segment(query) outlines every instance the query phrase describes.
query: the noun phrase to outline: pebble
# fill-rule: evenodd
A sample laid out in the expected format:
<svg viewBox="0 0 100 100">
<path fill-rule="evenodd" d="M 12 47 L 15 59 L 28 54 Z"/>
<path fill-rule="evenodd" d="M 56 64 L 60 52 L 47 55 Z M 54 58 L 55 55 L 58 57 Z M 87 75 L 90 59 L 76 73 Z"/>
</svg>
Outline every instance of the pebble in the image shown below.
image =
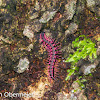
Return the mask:
<svg viewBox="0 0 100 100">
<path fill-rule="evenodd" d="M 78 27 L 79 26 L 75 23 L 70 23 L 70 24 L 68 28 L 65 32 L 65 35 L 72 34 L 73 34 L 77 31 Z"/>
<path fill-rule="evenodd" d="M 51 18 L 52 20 L 57 11 L 53 11 L 49 12 L 51 11 L 46 11 L 43 15 L 39 21 L 41 23 L 47 23 Z"/>
<path fill-rule="evenodd" d="M 95 69 L 96 67 L 96 65 L 94 64 L 85 64 L 87 65 L 83 65 L 80 69 L 81 73 L 82 72 L 86 75 L 87 75 L 91 73 L 91 69 Z"/>
<path fill-rule="evenodd" d="M 22 73 L 29 68 L 29 60 L 26 58 L 20 58 L 19 63 L 14 69 L 17 73 Z"/>
<path fill-rule="evenodd" d="M 75 13 L 77 0 L 68 0 L 68 2 L 65 6 L 64 16 L 65 16 L 67 20 L 71 20 L 73 17 L 73 16 Z"/>
</svg>

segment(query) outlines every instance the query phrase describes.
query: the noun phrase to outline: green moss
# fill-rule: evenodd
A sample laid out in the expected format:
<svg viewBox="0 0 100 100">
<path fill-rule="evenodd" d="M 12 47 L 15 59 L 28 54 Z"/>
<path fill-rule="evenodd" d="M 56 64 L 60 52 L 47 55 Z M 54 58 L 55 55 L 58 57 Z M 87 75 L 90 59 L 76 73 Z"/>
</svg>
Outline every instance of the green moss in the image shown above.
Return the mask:
<svg viewBox="0 0 100 100">
<path fill-rule="evenodd" d="M 88 58 L 92 61 L 93 58 L 97 58 L 96 51 L 97 49 L 95 47 L 95 43 L 94 43 L 89 39 L 84 36 L 85 35 L 80 35 L 78 38 L 74 39 L 76 40 L 72 42 L 74 48 L 77 48 L 76 52 L 72 55 L 73 54 L 69 55 L 69 56 L 65 62 L 73 62 L 77 63 L 80 59 L 84 59 L 88 56 L 90 57 Z M 84 39 L 83 40 L 79 40 L 80 38 L 80 37 L 84 37 Z"/>
<path fill-rule="evenodd" d="M 75 39 L 76 40 L 72 42 L 73 47 L 76 48 L 76 52 L 73 53 L 75 54 L 70 54 L 66 61 L 64 62 L 71 62 L 71 67 L 68 71 L 67 69 L 68 74 L 65 80 L 71 79 L 70 78 L 70 76 L 73 75 L 78 74 L 78 69 L 80 69 L 76 66 L 77 62 L 81 59 L 84 59 L 88 57 L 90 60 L 91 61 L 93 61 L 94 58 L 97 58 L 97 56 L 96 52 L 97 48 L 95 48 L 95 43 L 94 43 L 89 39 L 84 36 L 86 35 L 80 35 L 79 37 Z M 81 41 L 80 38 L 83 38 Z"/>
</svg>

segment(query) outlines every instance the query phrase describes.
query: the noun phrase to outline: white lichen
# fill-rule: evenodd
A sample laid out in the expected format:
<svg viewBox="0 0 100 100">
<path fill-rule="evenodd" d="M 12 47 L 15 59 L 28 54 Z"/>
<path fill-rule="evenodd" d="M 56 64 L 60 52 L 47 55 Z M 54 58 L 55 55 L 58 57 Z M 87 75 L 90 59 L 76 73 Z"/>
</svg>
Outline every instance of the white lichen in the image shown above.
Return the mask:
<svg viewBox="0 0 100 100">
<path fill-rule="evenodd" d="M 89 65 L 84 65 L 82 69 L 83 69 L 83 73 L 86 75 L 87 75 L 91 73 L 91 69 L 95 69 L 96 67 L 96 65 L 95 64 L 91 64 Z"/>
<path fill-rule="evenodd" d="M 33 33 L 30 29 L 29 25 L 26 25 L 23 32 L 23 35 L 27 37 L 28 37 L 31 41 L 34 36 Z"/>
<path fill-rule="evenodd" d="M 46 11 L 43 15 L 39 21 L 41 23 L 47 23 L 51 18 L 52 20 L 57 11 L 50 11 L 52 12 Z"/>
<path fill-rule="evenodd" d="M 22 73 L 27 69 L 29 68 L 29 60 L 27 58 L 23 58 L 22 60 L 22 57 L 19 61 L 19 63 L 16 68 L 17 68 L 16 72 L 18 73 Z"/>
<path fill-rule="evenodd" d="M 95 0 L 86 0 L 88 8 L 89 7 L 93 7 L 95 4 Z"/>
</svg>

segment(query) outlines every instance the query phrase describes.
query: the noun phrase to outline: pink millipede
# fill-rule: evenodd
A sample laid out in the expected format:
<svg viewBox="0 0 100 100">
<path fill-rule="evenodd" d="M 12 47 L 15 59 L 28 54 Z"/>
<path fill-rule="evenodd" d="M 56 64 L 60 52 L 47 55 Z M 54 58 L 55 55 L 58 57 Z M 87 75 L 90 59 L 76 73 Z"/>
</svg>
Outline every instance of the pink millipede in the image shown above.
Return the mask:
<svg viewBox="0 0 100 100">
<path fill-rule="evenodd" d="M 52 78 L 54 80 L 55 79 L 54 72 L 54 67 L 56 60 L 57 62 L 57 57 L 59 57 L 57 54 L 60 52 L 58 51 L 57 51 L 59 46 L 57 46 L 57 45 L 54 41 L 54 40 L 46 36 L 44 32 L 40 34 L 40 38 L 42 43 L 44 43 L 42 44 L 47 46 L 45 46 L 47 51 L 48 51 L 49 57 L 48 61 L 49 60 L 48 64 L 49 64 L 48 68 L 49 72 L 48 70 L 49 74 L 50 78 Z M 58 42 L 58 44 L 59 44 L 59 43 Z"/>
</svg>

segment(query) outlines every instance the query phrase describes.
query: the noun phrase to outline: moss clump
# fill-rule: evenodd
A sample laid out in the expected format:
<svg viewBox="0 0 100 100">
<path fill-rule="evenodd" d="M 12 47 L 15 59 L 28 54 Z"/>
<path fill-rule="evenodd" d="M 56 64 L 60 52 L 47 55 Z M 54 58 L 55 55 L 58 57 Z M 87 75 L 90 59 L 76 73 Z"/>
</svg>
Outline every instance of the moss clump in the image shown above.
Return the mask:
<svg viewBox="0 0 100 100">
<path fill-rule="evenodd" d="M 68 74 L 65 80 L 67 80 L 71 77 L 70 76 L 74 74 L 74 75 L 78 73 L 77 72 L 79 68 L 76 66 L 75 66 L 80 59 L 84 59 L 88 57 L 89 57 L 89 60 L 92 61 L 93 61 L 94 58 L 97 58 L 97 53 L 96 55 L 97 48 L 95 48 L 95 43 L 94 43 L 89 39 L 84 36 L 86 35 L 80 35 L 79 37 L 75 39 L 76 40 L 72 42 L 72 46 L 75 48 L 78 48 L 75 50 L 77 51 L 73 53 L 75 54 L 70 54 L 66 61 L 64 62 L 71 62 L 71 69 L 67 70 Z M 81 41 L 80 38 L 83 38 Z"/>
</svg>

